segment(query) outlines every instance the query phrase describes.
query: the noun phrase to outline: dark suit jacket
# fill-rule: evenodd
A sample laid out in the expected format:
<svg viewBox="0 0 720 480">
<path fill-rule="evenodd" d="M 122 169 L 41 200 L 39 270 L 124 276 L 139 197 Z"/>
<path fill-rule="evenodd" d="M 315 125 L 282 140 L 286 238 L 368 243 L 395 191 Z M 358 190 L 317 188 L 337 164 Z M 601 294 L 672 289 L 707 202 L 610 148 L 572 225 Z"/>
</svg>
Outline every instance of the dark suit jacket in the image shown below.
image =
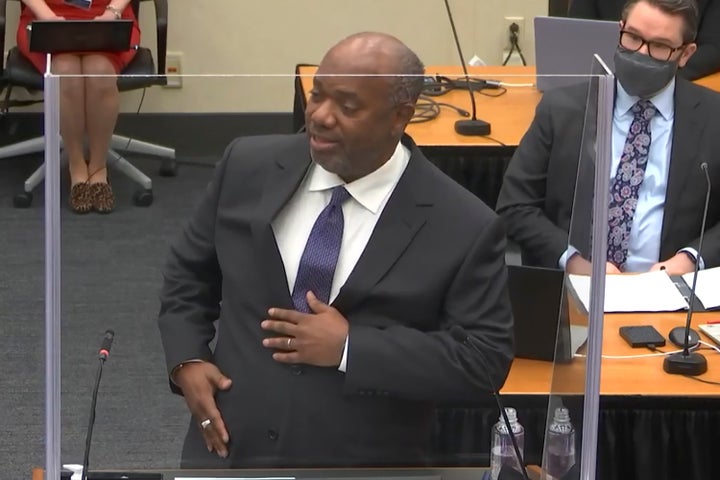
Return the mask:
<svg viewBox="0 0 720 480">
<path fill-rule="evenodd" d="M 206 451 L 195 420 L 191 422 L 183 453 L 183 466 L 235 467 L 240 466 L 302 466 L 423 463 L 428 453 L 434 402 L 448 400 L 474 401 L 489 394 L 488 374 L 498 388 L 502 385 L 512 359 L 512 319 L 507 292 L 504 259 L 505 238 L 500 219 L 478 199 L 431 165 L 408 137 L 404 140 L 412 151 L 410 162 L 387 204 L 364 251 L 333 305 L 350 321 L 347 373 L 304 365 L 288 366 L 275 362 L 260 341 L 269 335 L 259 327 L 269 307 L 293 308 L 282 261 L 270 223 L 298 187 L 311 163 L 307 138 L 303 135 L 240 138 L 230 145 L 202 201 L 180 239 L 173 245 L 164 273 L 159 324 L 169 370 L 186 359 L 199 358 L 212 361 L 234 381 L 231 390 L 217 394 L 217 401 L 231 436 L 230 456 L 225 461 Z M 447 331 L 453 325 L 461 325 L 469 335 L 464 344 Z M 219 317 L 216 350 L 207 346 L 215 334 L 213 321 Z M 484 352 L 485 362 L 468 343 Z"/>
<path fill-rule="evenodd" d="M 699 12 L 699 26 L 696 41 L 699 48 L 684 68 L 680 70 L 680 74 L 686 78 L 692 80 L 706 76 L 720 70 L 720 0 L 697 0 Z M 620 20 L 625 0 L 572 0 L 568 14 L 572 17 L 605 20 Z"/>
<path fill-rule="evenodd" d="M 509 236 L 520 245 L 525 263 L 556 268 L 559 257 L 567 249 L 584 118 L 587 88 L 579 86 L 547 92 L 538 106 L 535 117 L 509 164 L 496 207 L 505 221 Z M 700 164 L 707 161 L 712 184 L 712 194 L 702 252 L 706 267 L 720 266 L 720 137 L 720 94 L 678 78 L 675 93 L 675 113 L 671 156 L 661 239 L 660 260 L 666 260 L 686 246 L 697 248 L 706 193 L 706 180 Z M 572 232 L 588 231 L 589 223 L 584 223 L 592 211 L 585 201 L 574 221 Z M 587 188 L 578 189 L 580 199 L 587 199 L 593 190 Z"/>
</svg>

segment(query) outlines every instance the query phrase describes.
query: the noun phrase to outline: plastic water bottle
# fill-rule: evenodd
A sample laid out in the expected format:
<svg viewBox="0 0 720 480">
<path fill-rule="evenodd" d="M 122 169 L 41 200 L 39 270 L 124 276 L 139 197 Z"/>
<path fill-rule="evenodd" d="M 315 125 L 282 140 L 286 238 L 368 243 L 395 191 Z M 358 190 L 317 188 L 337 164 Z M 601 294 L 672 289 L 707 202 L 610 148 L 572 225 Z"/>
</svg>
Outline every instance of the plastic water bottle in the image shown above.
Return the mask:
<svg viewBox="0 0 720 480">
<path fill-rule="evenodd" d="M 499 420 L 493 427 L 491 457 L 491 476 L 492 480 L 497 480 L 503 466 L 510 467 L 522 473 L 522 468 L 519 463 L 516 455 L 510 434 L 501 414 Z M 507 407 L 505 410 L 513 433 L 517 442 L 521 454 L 524 458 L 524 429 L 517 419 L 517 414 L 514 408 Z"/>
<path fill-rule="evenodd" d="M 545 480 L 551 480 L 561 479 L 575 465 L 575 431 L 570 419 L 569 413 L 567 408 L 561 407 L 555 409 L 553 421 L 550 425 L 547 438 L 546 451 Z"/>
</svg>

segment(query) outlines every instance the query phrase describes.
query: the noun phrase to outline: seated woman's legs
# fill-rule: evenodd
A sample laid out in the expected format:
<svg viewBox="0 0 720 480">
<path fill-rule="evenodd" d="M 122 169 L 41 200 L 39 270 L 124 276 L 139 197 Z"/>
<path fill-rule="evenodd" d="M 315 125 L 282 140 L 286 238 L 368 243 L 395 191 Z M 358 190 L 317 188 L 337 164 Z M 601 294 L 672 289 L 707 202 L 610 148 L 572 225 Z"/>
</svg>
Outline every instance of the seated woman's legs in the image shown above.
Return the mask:
<svg viewBox="0 0 720 480">
<path fill-rule="evenodd" d="M 93 209 L 100 213 L 110 213 L 114 208 L 114 195 L 107 179 L 107 157 L 110 144 L 117 120 L 119 108 L 119 94 L 115 67 L 106 56 L 99 54 L 89 54 L 81 57 L 83 74 L 85 75 L 85 97 L 84 106 L 89 150 L 88 167 L 88 180 L 92 195 Z"/>
<path fill-rule="evenodd" d="M 81 77 L 82 71 L 82 62 L 80 56 L 72 54 L 63 54 L 55 56 L 52 60 L 52 70 L 55 74 L 65 76 L 60 79 L 60 132 L 63 142 L 63 146 L 68 158 L 71 187 L 69 198 L 70 208 L 77 213 L 88 213 L 92 208 L 92 194 L 88 183 L 89 175 L 87 162 L 84 153 L 84 136 L 86 127 L 85 106 L 85 79 Z"/>
<path fill-rule="evenodd" d="M 71 54 L 56 55 L 52 60 L 52 72 L 57 75 L 66 76 L 60 79 L 60 133 L 62 137 L 64 149 L 68 157 L 71 186 L 88 181 L 88 171 L 83 148 L 83 141 L 86 123 L 85 114 L 85 80 L 81 77 L 82 71 L 81 57 Z"/>
<path fill-rule="evenodd" d="M 107 57 L 99 54 L 89 54 L 82 57 L 82 71 L 85 76 L 85 106 L 86 132 L 88 136 L 89 148 L 88 170 L 90 183 L 107 183 L 107 172 L 106 165 L 108 151 L 117 120 L 119 108 L 119 94 L 115 68 Z"/>
</svg>

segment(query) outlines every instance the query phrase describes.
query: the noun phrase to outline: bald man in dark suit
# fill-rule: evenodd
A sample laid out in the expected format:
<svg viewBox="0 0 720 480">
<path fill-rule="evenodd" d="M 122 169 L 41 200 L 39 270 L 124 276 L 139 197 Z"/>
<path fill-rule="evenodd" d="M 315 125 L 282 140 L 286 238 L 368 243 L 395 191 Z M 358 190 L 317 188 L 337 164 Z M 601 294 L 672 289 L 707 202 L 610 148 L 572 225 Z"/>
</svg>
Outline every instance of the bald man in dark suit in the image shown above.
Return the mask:
<svg viewBox="0 0 720 480">
<path fill-rule="evenodd" d="M 435 168 L 403 132 L 422 87 L 424 68 L 413 52 L 392 36 L 366 32 L 346 38 L 328 52 L 318 68 L 306 111 L 307 134 L 240 138 L 229 147 L 194 217 L 172 248 L 164 273 L 159 324 L 173 390 L 184 395 L 192 416 L 182 455 L 182 466 L 211 468 L 300 466 L 421 465 L 432 462 L 430 447 L 436 401 L 476 401 L 502 385 L 512 360 L 512 318 L 506 286 L 505 241 L 500 219 L 482 202 Z"/>
</svg>

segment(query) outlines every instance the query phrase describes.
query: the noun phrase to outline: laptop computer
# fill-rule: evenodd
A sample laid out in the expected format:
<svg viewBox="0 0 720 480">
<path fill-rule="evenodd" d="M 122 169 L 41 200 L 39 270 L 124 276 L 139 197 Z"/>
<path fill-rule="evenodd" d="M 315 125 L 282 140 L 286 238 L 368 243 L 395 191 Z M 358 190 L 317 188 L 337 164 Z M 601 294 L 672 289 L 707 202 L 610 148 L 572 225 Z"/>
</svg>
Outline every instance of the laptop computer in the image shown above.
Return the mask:
<svg viewBox="0 0 720 480">
<path fill-rule="evenodd" d="M 614 71 L 614 54 L 618 44 L 620 32 L 619 22 L 557 17 L 538 17 L 534 18 L 537 85 L 539 91 L 580 83 L 585 80 L 580 77 L 556 76 L 543 76 L 547 75 L 590 75 L 593 55 L 597 53 L 609 68 Z"/>
<path fill-rule="evenodd" d="M 514 320 L 515 352 L 516 357 L 547 361 L 555 361 L 566 362 L 572 360 L 575 352 L 587 337 L 587 328 L 580 326 L 570 326 L 567 296 L 563 294 L 565 272 L 563 270 L 513 265 L 508 265 L 508 288 Z M 556 356 L 556 339 L 557 341 L 557 359 Z"/>
<path fill-rule="evenodd" d="M 30 39 L 29 46 L 31 52 L 48 53 L 53 54 L 67 52 L 120 52 L 129 50 L 133 25 L 133 20 L 119 19 L 121 20 L 66 20 L 34 21 L 28 26 Z"/>
</svg>

